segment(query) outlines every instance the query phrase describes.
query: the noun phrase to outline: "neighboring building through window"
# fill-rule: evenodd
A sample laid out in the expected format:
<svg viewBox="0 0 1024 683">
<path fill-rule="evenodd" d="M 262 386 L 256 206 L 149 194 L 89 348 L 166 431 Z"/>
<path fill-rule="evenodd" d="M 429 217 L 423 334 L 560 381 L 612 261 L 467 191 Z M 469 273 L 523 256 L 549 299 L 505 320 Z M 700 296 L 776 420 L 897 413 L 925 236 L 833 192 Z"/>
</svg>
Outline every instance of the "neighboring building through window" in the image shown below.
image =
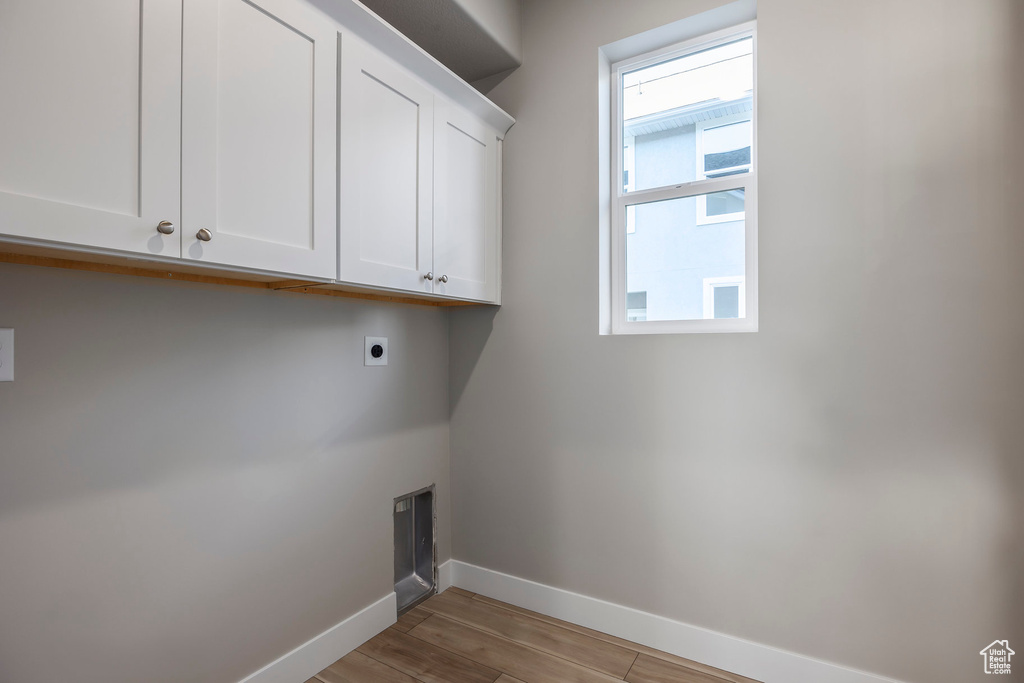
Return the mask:
<svg viewBox="0 0 1024 683">
<path fill-rule="evenodd" d="M 645 321 L 647 318 L 647 292 L 628 292 L 626 300 L 626 313 L 628 321 Z"/>
<path fill-rule="evenodd" d="M 745 298 L 744 276 L 732 277 L 705 278 L 703 282 L 703 319 L 733 319 L 745 317 Z"/>
<path fill-rule="evenodd" d="M 612 153 L 613 205 L 612 331 L 617 333 L 737 331 L 756 331 L 756 146 L 755 39 L 753 23 L 612 65 L 612 120 L 617 140 Z M 643 307 L 634 305 L 643 293 Z"/>
<path fill-rule="evenodd" d="M 708 120 L 696 125 L 697 161 L 700 178 L 718 178 L 750 172 L 752 159 L 752 111 L 741 114 Z M 698 196 L 698 224 L 744 221 L 744 191 L 741 189 Z"/>
</svg>

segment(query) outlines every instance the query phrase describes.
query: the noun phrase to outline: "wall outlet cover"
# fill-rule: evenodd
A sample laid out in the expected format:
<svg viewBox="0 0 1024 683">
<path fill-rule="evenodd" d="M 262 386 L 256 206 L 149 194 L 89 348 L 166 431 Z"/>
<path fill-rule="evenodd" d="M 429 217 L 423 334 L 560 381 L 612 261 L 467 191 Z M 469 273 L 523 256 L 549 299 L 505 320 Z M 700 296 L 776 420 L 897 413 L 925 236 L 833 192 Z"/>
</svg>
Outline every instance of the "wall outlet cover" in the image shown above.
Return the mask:
<svg viewBox="0 0 1024 683">
<path fill-rule="evenodd" d="M 387 337 L 372 337 L 368 336 L 364 338 L 364 366 L 384 366 L 388 365 L 388 341 Z"/>
<path fill-rule="evenodd" d="M 0 331 L 0 382 L 14 380 L 14 330 L 9 328 L 2 328 Z"/>
</svg>

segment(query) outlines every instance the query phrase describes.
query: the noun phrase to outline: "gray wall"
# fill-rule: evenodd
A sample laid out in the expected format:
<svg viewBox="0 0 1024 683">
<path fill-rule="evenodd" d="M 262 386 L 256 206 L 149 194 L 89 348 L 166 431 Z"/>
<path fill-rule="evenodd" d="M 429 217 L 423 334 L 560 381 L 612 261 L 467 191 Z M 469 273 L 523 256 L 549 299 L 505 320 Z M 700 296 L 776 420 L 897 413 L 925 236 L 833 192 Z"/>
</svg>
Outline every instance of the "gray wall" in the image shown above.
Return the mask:
<svg viewBox="0 0 1024 683">
<path fill-rule="evenodd" d="M 715 0 L 531 0 L 524 9 L 524 64 L 491 94 L 518 119 L 505 144 L 504 304 L 499 311 L 467 310 L 451 313 L 451 369 L 454 556 L 458 559 L 804 654 L 918 683 L 984 681 L 978 651 L 997 637 L 1024 644 L 1024 400 L 1024 349 L 1021 92 L 1024 5 L 1016 0 L 763 0 L 759 3 L 761 330 L 758 334 L 627 337 L 598 336 L 598 46 L 715 6 Z"/>
<path fill-rule="evenodd" d="M 522 63 L 522 49 L 521 18 L 522 4 L 521 0 L 456 0 L 460 6 L 518 62 Z"/>
<path fill-rule="evenodd" d="M 228 683 L 238 680 L 392 591 L 392 498 L 436 481 L 439 495 L 440 559 L 450 557 L 448 475 L 447 314 L 440 310 L 0 265 L 0 326 L 16 328 L 16 382 L 0 384 L 0 682 L 25 683 L 71 680 L 86 683 Z M 389 367 L 363 368 L 363 334 L 389 336 Z"/>
<path fill-rule="evenodd" d="M 520 20 L 520 0 L 366 0 L 367 7 L 454 72 L 485 92 L 522 63 Z M 332 0 L 313 0 L 326 8 Z"/>
</svg>

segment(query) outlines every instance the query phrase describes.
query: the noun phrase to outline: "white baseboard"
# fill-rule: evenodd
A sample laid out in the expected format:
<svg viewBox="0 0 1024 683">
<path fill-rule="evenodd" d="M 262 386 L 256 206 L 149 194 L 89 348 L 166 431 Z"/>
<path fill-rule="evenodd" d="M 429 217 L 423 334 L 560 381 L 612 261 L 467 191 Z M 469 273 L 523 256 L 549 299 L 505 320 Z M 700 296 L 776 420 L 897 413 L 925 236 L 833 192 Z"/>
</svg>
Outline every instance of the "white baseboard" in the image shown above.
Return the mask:
<svg viewBox="0 0 1024 683">
<path fill-rule="evenodd" d="M 452 586 L 452 573 L 453 561 L 449 560 L 438 566 L 437 591 L 439 594 Z"/>
<path fill-rule="evenodd" d="M 396 594 L 392 592 L 271 663 L 245 678 L 239 683 L 299 683 L 304 682 L 360 645 L 396 622 L 397 604 Z"/>
<path fill-rule="evenodd" d="M 766 683 L 900 683 L 890 679 L 723 634 L 638 610 L 457 561 L 447 562 L 454 586 L 556 618 L 567 621 Z"/>
</svg>

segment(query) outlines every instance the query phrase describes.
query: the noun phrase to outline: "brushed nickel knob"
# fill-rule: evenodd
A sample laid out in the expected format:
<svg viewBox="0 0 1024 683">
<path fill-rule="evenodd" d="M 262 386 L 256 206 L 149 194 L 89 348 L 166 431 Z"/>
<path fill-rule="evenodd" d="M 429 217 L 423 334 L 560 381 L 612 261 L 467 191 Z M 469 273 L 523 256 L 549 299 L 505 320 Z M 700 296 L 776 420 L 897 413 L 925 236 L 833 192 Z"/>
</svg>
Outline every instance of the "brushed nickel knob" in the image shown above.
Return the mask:
<svg viewBox="0 0 1024 683">
<path fill-rule="evenodd" d="M 428 280 L 433 280 L 434 278 L 433 274 L 432 272 L 428 272 L 425 276 L 424 274 L 424 279 Z"/>
<path fill-rule="evenodd" d="M 170 235 L 174 233 L 175 229 L 175 225 L 170 221 L 160 221 L 157 226 L 157 231 L 162 234 L 166 235 Z"/>
<path fill-rule="evenodd" d="M 196 238 L 201 241 L 207 242 L 211 241 L 213 235 L 211 231 L 205 228 L 201 228 L 196 234 Z"/>
<path fill-rule="evenodd" d="M 447 283 L 448 279 L 447 275 L 443 275 L 438 278 L 439 282 L 443 283 Z"/>
</svg>

